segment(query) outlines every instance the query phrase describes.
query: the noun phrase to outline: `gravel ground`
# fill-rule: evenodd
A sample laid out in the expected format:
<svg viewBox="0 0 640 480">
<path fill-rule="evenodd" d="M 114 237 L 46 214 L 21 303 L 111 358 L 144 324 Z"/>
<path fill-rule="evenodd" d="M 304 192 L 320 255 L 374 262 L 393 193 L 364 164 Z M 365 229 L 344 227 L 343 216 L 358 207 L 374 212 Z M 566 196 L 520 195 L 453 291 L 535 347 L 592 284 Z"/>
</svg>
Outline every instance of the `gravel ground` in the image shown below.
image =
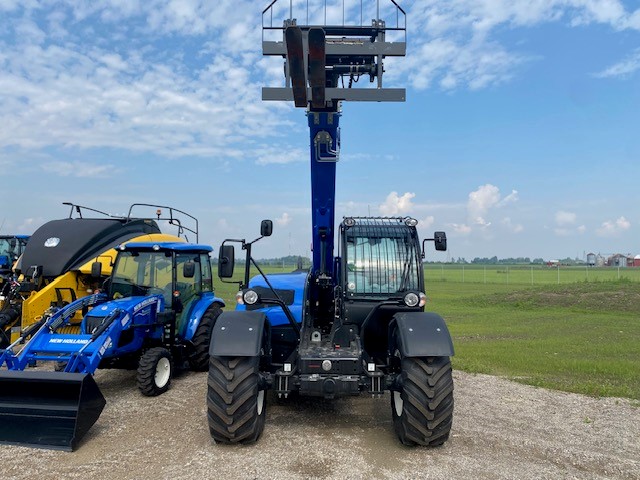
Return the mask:
<svg viewBox="0 0 640 480">
<path fill-rule="evenodd" d="M 640 479 L 640 404 L 635 401 L 611 398 L 594 398 L 530 387 L 495 377 L 454 372 L 456 406 L 452 436 L 444 446 L 436 449 L 408 448 L 399 444 L 393 431 L 388 394 L 379 400 L 364 396 L 331 402 L 307 398 L 277 403 L 270 396 L 266 428 L 259 442 L 250 446 L 217 446 L 210 439 L 206 422 L 206 373 L 186 373 L 174 379 L 170 392 L 155 398 L 141 397 L 135 386 L 135 373 L 123 371 L 98 371 L 96 379 L 108 402 L 103 414 L 73 453 L 0 445 L 0 462 L 4 479 L 108 478 L 112 480 L 152 478 L 157 479 L 254 479 L 336 478 L 489 479 L 538 478 L 551 479 Z"/>
</svg>

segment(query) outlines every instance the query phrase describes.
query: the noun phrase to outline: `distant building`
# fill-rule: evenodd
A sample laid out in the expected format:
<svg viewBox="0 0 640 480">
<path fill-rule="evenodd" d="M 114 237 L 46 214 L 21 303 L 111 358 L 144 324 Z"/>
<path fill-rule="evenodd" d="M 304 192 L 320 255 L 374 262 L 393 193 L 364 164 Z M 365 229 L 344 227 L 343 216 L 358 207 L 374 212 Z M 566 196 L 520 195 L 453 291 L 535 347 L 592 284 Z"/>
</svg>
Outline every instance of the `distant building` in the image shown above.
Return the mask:
<svg viewBox="0 0 640 480">
<path fill-rule="evenodd" d="M 633 258 L 633 264 L 631 264 L 635 267 L 640 267 L 640 253 Z"/>
<path fill-rule="evenodd" d="M 610 256 L 607 262 L 607 265 L 613 267 L 627 267 L 629 262 L 628 261 L 628 256 L 626 255 L 620 254 L 616 254 L 611 256 Z"/>
<path fill-rule="evenodd" d="M 596 266 L 596 258 L 597 258 L 595 253 L 591 253 L 587 254 L 587 265 L 590 266 Z"/>
</svg>

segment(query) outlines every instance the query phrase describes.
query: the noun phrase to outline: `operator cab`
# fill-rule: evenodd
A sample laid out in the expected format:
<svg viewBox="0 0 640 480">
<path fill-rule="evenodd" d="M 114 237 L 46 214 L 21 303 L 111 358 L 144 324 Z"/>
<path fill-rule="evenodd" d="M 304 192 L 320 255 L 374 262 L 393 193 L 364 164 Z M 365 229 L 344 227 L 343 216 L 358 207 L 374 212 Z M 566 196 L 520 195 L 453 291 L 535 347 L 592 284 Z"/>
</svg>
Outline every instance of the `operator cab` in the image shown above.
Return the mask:
<svg viewBox="0 0 640 480">
<path fill-rule="evenodd" d="M 198 246 L 178 243 L 174 244 L 140 244 L 123 244 L 119 249 L 108 288 L 109 299 L 116 299 L 157 294 L 162 295 L 167 309 L 178 315 L 177 320 L 177 329 L 186 324 L 185 318 L 189 313 L 190 307 L 203 292 L 213 292 L 212 273 L 209 257 L 210 247 Z"/>
<path fill-rule="evenodd" d="M 10 272 L 12 265 L 22 254 L 28 241 L 29 237 L 25 235 L 18 236 L 0 236 L 0 273 L 6 273 Z"/>
<path fill-rule="evenodd" d="M 340 284 L 343 292 L 342 299 L 343 321 L 346 327 L 359 332 L 364 348 L 372 357 L 382 359 L 387 353 L 387 338 L 389 322 L 397 312 L 423 312 L 426 298 L 424 291 L 424 274 L 422 264 L 422 251 L 416 228 L 418 221 L 412 218 L 364 217 L 346 217 L 340 226 L 342 247 L 342 256 L 340 266 Z"/>
<path fill-rule="evenodd" d="M 374 298 L 378 301 L 383 298 L 397 297 L 408 291 L 423 291 L 423 282 L 420 247 L 415 225 L 410 226 L 405 223 L 404 219 L 358 218 L 349 217 L 342 223 L 343 241 L 343 284 L 346 298 Z"/>
</svg>

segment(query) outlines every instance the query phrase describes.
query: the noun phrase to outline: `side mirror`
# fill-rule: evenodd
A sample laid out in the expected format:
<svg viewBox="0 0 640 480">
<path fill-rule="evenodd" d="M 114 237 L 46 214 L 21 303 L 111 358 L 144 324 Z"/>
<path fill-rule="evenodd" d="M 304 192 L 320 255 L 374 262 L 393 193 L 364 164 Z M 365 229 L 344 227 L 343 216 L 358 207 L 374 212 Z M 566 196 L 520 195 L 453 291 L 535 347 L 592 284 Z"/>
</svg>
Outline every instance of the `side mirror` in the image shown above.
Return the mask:
<svg viewBox="0 0 640 480">
<path fill-rule="evenodd" d="M 218 276 L 221 278 L 231 278 L 233 275 L 235 258 L 234 249 L 234 245 L 222 245 L 219 250 L 218 261 Z"/>
<path fill-rule="evenodd" d="M 91 276 L 93 279 L 97 279 L 101 278 L 102 274 L 102 263 L 97 261 L 91 264 Z"/>
<path fill-rule="evenodd" d="M 193 278 L 195 274 L 195 262 L 187 262 L 183 264 L 183 277 L 186 278 Z"/>
<path fill-rule="evenodd" d="M 273 222 L 270 220 L 263 220 L 261 223 L 261 228 L 260 232 L 261 236 L 266 237 L 271 236 L 272 234 L 273 226 Z"/>
<path fill-rule="evenodd" d="M 434 239 L 435 249 L 438 251 L 446 251 L 447 249 L 447 244 L 446 233 L 444 232 L 434 232 Z"/>
</svg>

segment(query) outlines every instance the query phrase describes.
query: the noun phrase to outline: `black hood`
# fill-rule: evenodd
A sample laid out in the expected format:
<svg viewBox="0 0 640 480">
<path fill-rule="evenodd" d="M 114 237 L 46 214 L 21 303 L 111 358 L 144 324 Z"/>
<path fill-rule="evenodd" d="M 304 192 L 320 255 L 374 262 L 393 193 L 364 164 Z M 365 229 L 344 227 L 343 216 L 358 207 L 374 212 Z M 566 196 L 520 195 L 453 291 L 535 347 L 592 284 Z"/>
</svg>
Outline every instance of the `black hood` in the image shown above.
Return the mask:
<svg viewBox="0 0 640 480">
<path fill-rule="evenodd" d="M 26 272 L 29 267 L 39 265 L 43 266 L 43 276 L 49 278 L 58 276 L 84 264 L 97 255 L 121 243 L 143 234 L 160 233 L 160 229 L 154 220 L 136 220 L 69 218 L 47 222 L 37 229 L 31 237 L 17 266 L 22 272 Z"/>
</svg>

